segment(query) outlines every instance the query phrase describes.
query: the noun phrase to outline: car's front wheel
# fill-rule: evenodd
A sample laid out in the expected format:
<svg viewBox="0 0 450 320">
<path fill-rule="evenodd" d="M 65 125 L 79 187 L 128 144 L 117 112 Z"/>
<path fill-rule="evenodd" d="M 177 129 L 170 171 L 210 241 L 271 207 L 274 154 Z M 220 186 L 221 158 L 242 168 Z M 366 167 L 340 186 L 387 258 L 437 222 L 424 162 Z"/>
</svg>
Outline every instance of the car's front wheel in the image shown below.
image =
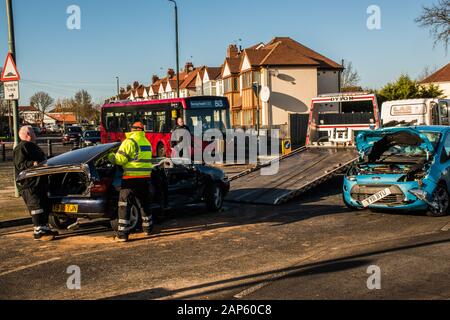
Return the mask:
<svg viewBox="0 0 450 320">
<path fill-rule="evenodd" d="M 139 209 L 136 205 L 132 205 L 130 209 L 130 224 L 128 229 L 127 230 L 128 234 L 138 230 L 141 226 L 141 217 Z M 111 226 L 114 231 L 118 231 L 119 218 L 114 218 L 116 219 L 111 219 L 110 224 L 111 222 Z"/>
<path fill-rule="evenodd" d="M 207 207 L 209 211 L 216 212 L 222 209 L 224 198 L 223 192 L 219 185 L 215 183 L 206 188 L 205 200 Z"/>
<path fill-rule="evenodd" d="M 436 188 L 432 195 L 432 202 L 437 204 L 439 206 L 435 207 L 430 206 L 427 215 L 431 217 L 442 217 L 447 215 L 449 210 L 450 203 L 450 199 L 449 194 L 447 188 L 443 185 L 439 184 Z"/>
<path fill-rule="evenodd" d="M 51 215 L 49 217 L 49 223 L 51 227 L 60 230 L 67 230 L 69 226 L 70 226 L 76 223 L 77 222 L 77 218 L 66 217 Z"/>
</svg>

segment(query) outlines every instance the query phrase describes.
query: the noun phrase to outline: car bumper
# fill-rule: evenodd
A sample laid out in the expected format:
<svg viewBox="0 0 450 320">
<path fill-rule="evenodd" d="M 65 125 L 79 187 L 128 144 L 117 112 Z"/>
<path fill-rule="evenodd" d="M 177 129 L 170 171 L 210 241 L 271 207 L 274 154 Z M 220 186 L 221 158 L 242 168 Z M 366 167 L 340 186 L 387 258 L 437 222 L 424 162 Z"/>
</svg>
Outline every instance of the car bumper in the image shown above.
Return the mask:
<svg viewBox="0 0 450 320">
<path fill-rule="evenodd" d="M 115 211 L 110 204 L 106 198 L 98 198 L 94 199 L 90 198 L 80 198 L 66 197 L 62 198 L 49 198 L 50 212 L 57 215 L 66 215 L 76 217 L 91 218 L 89 219 L 100 218 L 108 218 L 112 216 Z M 62 206 L 60 205 L 76 206 L 77 209 L 76 212 L 62 212 L 55 207 Z"/>
<path fill-rule="evenodd" d="M 383 183 L 381 182 L 377 184 L 370 184 L 370 186 L 385 185 L 394 186 L 401 190 L 404 196 L 403 201 L 400 203 L 393 204 L 377 203 L 372 204 L 367 208 L 371 209 L 405 211 L 419 211 L 428 209 L 429 206 L 426 201 L 420 199 L 409 191 L 416 189 L 421 189 L 425 191 L 430 195 L 432 194 L 436 187 L 435 183 L 431 181 L 426 181 L 426 184 L 421 188 L 419 187 L 419 183 L 415 181 L 413 182 Z M 344 182 L 343 193 L 345 201 L 350 205 L 356 208 L 362 209 L 364 208 L 360 201 L 354 199 L 351 194 L 352 189 L 359 183 L 355 181 L 350 181 L 345 177 Z M 369 184 L 363 184 L 367 186 Z"/>
</svg>

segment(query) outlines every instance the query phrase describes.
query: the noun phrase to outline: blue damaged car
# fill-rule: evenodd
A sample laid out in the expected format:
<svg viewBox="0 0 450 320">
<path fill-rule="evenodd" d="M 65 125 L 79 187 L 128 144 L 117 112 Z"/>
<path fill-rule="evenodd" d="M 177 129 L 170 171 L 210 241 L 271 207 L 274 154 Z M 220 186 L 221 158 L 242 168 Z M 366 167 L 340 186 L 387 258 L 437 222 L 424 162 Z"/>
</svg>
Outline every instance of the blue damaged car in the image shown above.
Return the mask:
<svg viewBox="0 0 450 320">
<path fill-rule="evenodd" d="M 344 178 L 343 197 L 345 205 L 351 209 L 394 210 L 402 212 L 417 211 L 426 211 L 429 216 L 440 217 L 448 214 L 450 199 L 449 195 L 450 185 L 450 127 L 438 126 L 419 126 L 415 127 L 400 127 L 360 132 L 356 139 L 356 145 L 360 156 L 359 160 L 349 170 Z"/>
</svg>

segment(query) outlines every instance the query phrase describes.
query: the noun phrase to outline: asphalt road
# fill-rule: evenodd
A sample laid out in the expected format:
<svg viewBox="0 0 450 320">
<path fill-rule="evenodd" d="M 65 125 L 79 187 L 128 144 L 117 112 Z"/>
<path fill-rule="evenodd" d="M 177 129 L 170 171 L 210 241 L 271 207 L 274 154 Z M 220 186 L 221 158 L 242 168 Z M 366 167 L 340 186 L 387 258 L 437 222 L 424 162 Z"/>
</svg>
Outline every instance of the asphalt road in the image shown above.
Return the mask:
<svg viewBox="0 0 450 320">
<path fill-rule="evenodd" d="M 149 239 L 135 234 L 129 244 L 116 244 L 112 242 L 112 232 L 99 225 L 62 235 L 52 243 L 32 242 L 30 227 L 0 230 L 0 299 L 450 299 L 450 217 L 432 218 L 417 214 L 398 215 L 366 211 L 350 212 L 341 204 L 340 181 L 336 179 L 295 201 L 279 207 L 227 204 L 227 209 L 218 214 L 208 214 L 202 206 L 176 210 L 166 217 Z M 70 290 L 67 286 L 68 277 L 67 268 L 75 265 L 81 269 L 81 290 Z M 368 268 L 377 265 L 381 272 L 381 290 L 367 289 Z"/>
</svg>

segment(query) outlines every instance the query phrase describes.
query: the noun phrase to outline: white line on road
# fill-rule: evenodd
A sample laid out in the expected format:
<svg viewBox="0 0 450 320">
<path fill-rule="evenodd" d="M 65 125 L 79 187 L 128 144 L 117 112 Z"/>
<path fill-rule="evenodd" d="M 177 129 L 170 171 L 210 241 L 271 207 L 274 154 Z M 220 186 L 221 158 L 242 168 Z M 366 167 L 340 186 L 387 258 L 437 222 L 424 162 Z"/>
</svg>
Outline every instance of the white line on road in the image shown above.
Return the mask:
<svg viewBox="0 0 450 320">
<path fill-rule="evenodd" d="M 0 277 L 3 276 L 16 272 L 20 271 L 34 267 L 62 259 L 60 257 L 56 257 L 56 258 L 49 259 L 44 261 L 40 261 L 32 264 L 23 266 L 7 271 L 0 273 Z"/>
</svg>

